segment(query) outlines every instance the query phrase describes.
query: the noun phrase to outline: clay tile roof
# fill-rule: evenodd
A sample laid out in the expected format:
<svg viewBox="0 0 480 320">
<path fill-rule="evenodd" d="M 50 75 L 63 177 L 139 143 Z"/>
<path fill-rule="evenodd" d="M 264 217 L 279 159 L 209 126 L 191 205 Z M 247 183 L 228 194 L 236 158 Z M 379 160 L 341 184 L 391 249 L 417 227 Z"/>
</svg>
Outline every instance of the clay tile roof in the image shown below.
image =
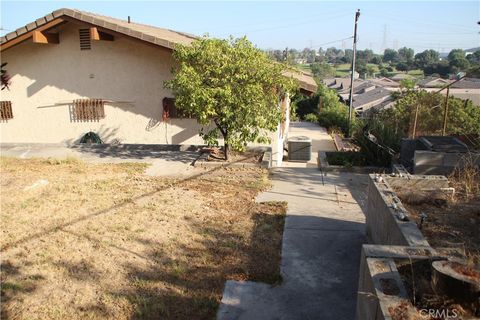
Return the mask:
<svg viewBox="0 0 480 320">
<path fill-rule="evenodd" d="M 44 16 L 29 24 L 12 32 L 7 34 L 0 39 L 1 44 L 8 42 L 25 33 L 33 30 L 55 19 L 63 17 L 67 17 L 120 33 L 148 42 L 153 43 L 171 49 L 177 44 L 187 45 L 197 38 L 196 36 L 189 34 L 152 26 L 132 22 L 128 24 L 128 21 L 100 15 L 93 13 L 78 10 L 74 9 L 62 8 Z"/>
</svg>

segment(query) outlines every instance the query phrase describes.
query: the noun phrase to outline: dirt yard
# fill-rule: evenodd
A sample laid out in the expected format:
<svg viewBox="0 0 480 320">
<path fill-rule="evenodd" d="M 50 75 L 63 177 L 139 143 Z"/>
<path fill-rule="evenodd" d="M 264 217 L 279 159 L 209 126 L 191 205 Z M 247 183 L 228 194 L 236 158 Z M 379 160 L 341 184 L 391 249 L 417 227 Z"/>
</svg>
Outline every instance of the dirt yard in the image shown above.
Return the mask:
<svg viewBox="0 0 480 320">
<path fill-rule="evenodd" d="M 420 229 L 430 245 L 437 248 L 446 247 L 455 247 L 461 249 L 466 256 L 469 264 L 480 270 L 480 172 L 476 169 L 472 169 L 469 174 L 467 170 L 458 172 L 449 176 L 449 185 L 455 189 L 453 194 L 448 195 L 437 192 L 431 193 L 427 193 L 417 190 L 411 190 L 407 193 L 403 193 L 398 191 L 398 195 L 408 212 L 410 216 Z"/>
<path fill-rule="evenodd" d="M 1 319 L 212 319 L 215 315 L 226 279 L 263 281 L 274 284 L 281 281 L 279 270 L 281 243 L 286 203 L 255 204 L 254 199 L 257 193 L 269 186 L 267 172 L 260 169 L 242 169 L 220 168 L 202 172 L 196 176 L 181 180 L 144 176 L 145 164 L 130 163 L 118 164 L 88 164 L 71 158 L 63 161 L 52 160 L 0 158 L 1 214 L 0 218 L 2 262 L 1 271 Z"/>
</svg>

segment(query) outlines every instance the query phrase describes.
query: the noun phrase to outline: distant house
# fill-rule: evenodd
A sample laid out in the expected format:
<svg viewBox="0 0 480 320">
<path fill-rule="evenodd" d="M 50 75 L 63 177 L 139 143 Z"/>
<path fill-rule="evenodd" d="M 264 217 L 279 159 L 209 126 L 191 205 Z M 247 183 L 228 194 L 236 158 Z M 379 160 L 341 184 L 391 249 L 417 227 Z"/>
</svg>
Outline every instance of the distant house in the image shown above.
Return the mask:
<svg viewBox="0 0 480 320">
<path fill-rule="evenodd" d="M 476 105 L 480 106 L 480 79 L 472 78 L 465 78 L 460 81 L 453 83 L 450 87 L 449 94 L 455 97 L 466 100 L 470 100 Z M 439 89 L 444 87 L 453 82 L 453 80 L 448 80 L 436 77 L 428 77 L 418 83 L 418 86 L 422 89 L 431 92 L 439 91 Z M 441 93 L 446 96 L 447 90 L 442 90 Z"/>
<path fill-rule="evenodd" d="M 393 91 L 397 90 L 400 86 L 399 82 L 398 82 L 386 77 L 378 77 L 380 78 L 375 78 L 368 80 L 372 83 L 380 87 L 383 87 Z"/>
<path fill-rule="evenodd" d="M 440 88 L 452 82 L 449 80 L 437 77 L 426 77 L 418 82 L 417 85 L 421 88 Z"/>
<path fill-rule="evenodd" d="M 391 97 L 392 92 L 399 90 L 399 83 L 387 78 L 377 78 L 375 79 L 363 80 L 359 79 L 354 81 L 353 94 L 353 108 L 358 116 L 363 117 L 371 117 L 374 111 L 378 112 L 380 109 L 391 107 L 393 104 L 393 100 Z M 332 79 L 325 79 L 323 82 L 328 88 L 336 90 L 341 101 L 347 105 L 349 105 L 350 88 L 350 78 L 334 78 Z"/>
<path fill-rule="evenodd" d="M 8 73 L 12 76 L 10 89 L 1 91 L 2 109 L 2 120 L 0 124 L 1 143 L 53 143 L 74 144 L 88 131 L 98 132 L 103 141 L 138 144 L 204 144 L 198 134 L 199 124 L 176 110 L 172 92 L 164 87 L 164 82 L 172 78 L 171 71 L 173 64 L 172 52 L 177 44 L 188 45 L 197 38 L 193 35 L 71 9 L 59 9 L 2 37 L 0 43 L 2 62 L 8 62 Z M 297 78 L 301 88 L 307 95 L 316 91 L 316 83 L 309 74 L 290 72 L 286 76 Z M 285 134 L 285 123 L 274 136 L 276 145 L 280 146 Z M 288 117 L 289 102 L 285 100 L 282 106 Z"/>
<path fill-rule="evenodd" d="M 380 87 L 369 91 L 365 93 L 354 96 L 353 101 L 353 107 L 357 115 L 361 117 L 368 117 L 371 112 L 367 112 L 370 108 L 375 107 L 378 112 L 382 107 L 389 106 L 391 101 L 393 104 L 393 100 L 391 98 L 392 91 Z M 384 102 L 388 101 L 388 103 Z"/>
</svg>

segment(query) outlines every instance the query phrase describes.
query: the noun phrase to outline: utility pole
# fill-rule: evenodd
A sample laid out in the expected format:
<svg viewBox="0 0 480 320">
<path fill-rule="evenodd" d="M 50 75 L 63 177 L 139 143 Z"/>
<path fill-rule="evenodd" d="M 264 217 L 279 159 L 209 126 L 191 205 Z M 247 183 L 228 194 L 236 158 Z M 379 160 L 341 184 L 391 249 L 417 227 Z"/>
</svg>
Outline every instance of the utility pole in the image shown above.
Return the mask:
<svg viewBox="0 0 480 320">
<path fill-rule="evenodd" d="M 444 112 L 443 119 L 442 136 L 445 136 L 446 132 L 447 121 L 448 117 L 448 108 L 449 96 L 449 92 L 450 86 L 451 86 L 456 83 L 463 80 L 466 76 L 467 75 L 463 75 L 456 80 L 448 84 L 439 90 L 434 93 L 439 93 L 445 89 L 447 89 L 447 93 L 446 94 Z"/>
<path fill-rule="evenodd" d="M 449 97 L 449 91 L 450 87 L 451 86 L 447 87 L 447 91 L 445 101 L 445 106 L 444 110 L 443 121 L 442 136 L 445 136 L 446 133 L 448 109 Z"/>
<path fill-rule="evenodd" d="M 358 19 L 360 15 L 360 10 L 359 8 L 355 14 L 354 36 L 353 39 L 353 55 L 351 71 L 351 81 L 350 85 L 349 102 L 349 111 L 348 124 L 347 137 L 351 137 L 351 131 L 353 102 L 353 98 L 354 78 L 355 71 L 356 53 L 357 33 L 357 29 Z"/>
</svg>

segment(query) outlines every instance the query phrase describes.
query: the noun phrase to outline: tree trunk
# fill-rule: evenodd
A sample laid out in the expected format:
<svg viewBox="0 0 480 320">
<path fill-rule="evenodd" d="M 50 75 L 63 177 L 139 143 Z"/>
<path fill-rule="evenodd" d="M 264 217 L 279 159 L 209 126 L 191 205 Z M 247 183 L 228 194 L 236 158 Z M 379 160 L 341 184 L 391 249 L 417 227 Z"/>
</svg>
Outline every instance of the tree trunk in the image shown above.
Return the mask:
<svg viewBox="0 0 480 320">
<path fill-rule="evenodd" d="M 224 145 L 224 157 L 225 161 L 228 161 L 229 149 L 229 144 L 225 142 Z"/>
<path fill-rule="evenodd" d="M 474 269 L 459 263 L 448 261 L 436 261 L 432 263 L 433 274 L 432 277 L 432 286 L 435 292 L 440 295 L 446 295 L 458 302 L 462 303 L 465 302 L 475 302 L 480 293 L 480 273 Z"/>
<path fill-rule="evenodd" d="M 224 139 L 224 160 L 228 162 L 229 145 L 227 142 L 228 140 L 228 130 L 227 128 L 223 128 L 219 123 L 217 119 L 214 119 L 214 122 L 221 133 Z"/>
</svg>

